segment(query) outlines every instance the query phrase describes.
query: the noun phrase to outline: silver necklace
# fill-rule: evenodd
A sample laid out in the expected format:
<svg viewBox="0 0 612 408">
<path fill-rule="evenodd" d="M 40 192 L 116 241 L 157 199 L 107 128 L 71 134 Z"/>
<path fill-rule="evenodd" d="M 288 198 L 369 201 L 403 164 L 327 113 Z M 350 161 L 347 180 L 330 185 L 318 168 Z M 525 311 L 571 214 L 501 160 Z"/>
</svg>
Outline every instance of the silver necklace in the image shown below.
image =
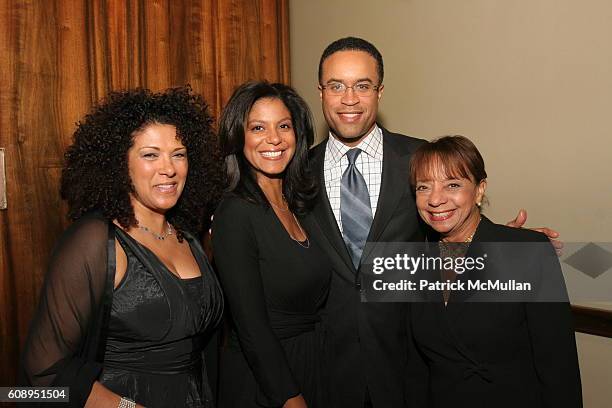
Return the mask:
<svg viewBox="0 0 612 408">
<path fill-rule="evenodd" d="M 280 210 L 278 211 L 286 212 L 290 211 L 287 204 L 286 205 L 286 200 L 283 194 L 282 196 L 282 200 L 284 204 L 285 202 L 286 208 L 281 207 L 277 205 L 270 200 L 268 200 L 271 206 L 275 207 L 273 208 Z"/>
<path fill-rule="evenodd" d="M 310 243 L 308 238 L 297 219 L 292 211 L 291 214 L 299 229 L 303 236 L 306 237 L 305 241 L 300 241 L 289 234 L 290 238 L 304 248 L 310 248 Z M 280 211 L 285 212 L 290 212 L 288 205 L 286 204 L 286 200 L 283 193 L 282 198 L 283 202 L 288 207 L 283 208 L 273 203 L 269 198 L 268 201 L 272 207 Z"/>
<path fill-rule="evenodd" d="M 166 219 L 166 224 L 167 226 L 166 231 L 161 234 L 159 234 L 153 231 L 147 227 L 139 224 L 138 227 L 141 230 L 151 234 L 152 235 L 158 240 L 163 241 L 169 236 L 173 235 L 174 234 L 172 228 L 172 227 Z"/>
<path fill-rule="evenodd" d="M 308 238 L 297 219 L 295 215 L 296 214 L 291 213 L 300 231 L 304 237 L 306 237 L 305 241 L 300 241 L 296 239 L 290 235 L 291 239 L 292 239 L 301 246 L 306 249 L 310 247 L 310 242 Z"/>
</svg>

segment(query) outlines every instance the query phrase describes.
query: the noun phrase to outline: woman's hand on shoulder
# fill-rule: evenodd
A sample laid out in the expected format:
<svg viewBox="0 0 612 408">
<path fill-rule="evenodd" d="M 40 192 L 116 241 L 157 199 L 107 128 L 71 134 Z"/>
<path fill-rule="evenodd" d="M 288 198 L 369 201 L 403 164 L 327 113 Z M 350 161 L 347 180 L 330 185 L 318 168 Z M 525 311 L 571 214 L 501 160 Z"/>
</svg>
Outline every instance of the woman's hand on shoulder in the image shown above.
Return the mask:
<svg viewBox="0 0 612 408">
<path fill-rule="evenodd" d="M 287 400 L 283 406 L 283 408 L 307 408 L 307 406 L 306 402 L 301 394 L 299 395 L 291 398 Z"/>
</svg>

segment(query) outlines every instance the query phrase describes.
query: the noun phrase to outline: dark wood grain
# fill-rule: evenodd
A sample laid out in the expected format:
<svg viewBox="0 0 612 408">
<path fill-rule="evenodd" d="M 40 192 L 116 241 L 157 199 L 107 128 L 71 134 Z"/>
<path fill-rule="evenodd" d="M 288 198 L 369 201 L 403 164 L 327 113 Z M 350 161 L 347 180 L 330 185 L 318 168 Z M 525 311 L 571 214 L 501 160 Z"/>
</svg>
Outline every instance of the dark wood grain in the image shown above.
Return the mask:
<svg viewBox="0 0 612 408">
<path fill-rule="evenodd" d="M 48 257 L 56 240 L 66 226 L 65 209 L 58 192 L 64 150 L 69 144 L 76 122 L 99 100 L 112 90 L 143 86 L 156 90 L 190 83 L 195 91 L 204 95 L 216 117 L 236 86 L 249 79 L 264 79 L 289 83 L 287 0 L 0 0 L 0 147 L 6 148 L 8 210 L 0 210 L 0 385 L 14 384 L 18 358 L 38 297 Z"/>
<path fill-rule="evenodd" d="M 612 338 L 612 311 L 608 310 L 573 305 L 572 308 L 574 319 L 575 330 L 578 332 L 605 337 Z"/>
</svg>

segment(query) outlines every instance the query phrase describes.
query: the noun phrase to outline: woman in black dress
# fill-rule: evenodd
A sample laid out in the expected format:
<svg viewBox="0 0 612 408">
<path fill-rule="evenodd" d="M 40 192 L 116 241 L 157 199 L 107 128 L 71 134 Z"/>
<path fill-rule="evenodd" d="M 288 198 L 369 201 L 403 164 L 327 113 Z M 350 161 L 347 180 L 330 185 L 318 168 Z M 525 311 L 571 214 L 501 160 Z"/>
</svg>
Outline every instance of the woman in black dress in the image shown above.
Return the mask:
<svg viewBox="0 0 612 408">
<path fill-rule="evenodd" d="M 237 89 L 225 109 L 220 124 L 219 136 L 230 178 L 230 191 L 215 213 L 212 235 L 214 256 L 220 280 L 229 305 L 231 331 L 221 354 L 219 404 L 222 408 L 275 407 L 323 407 L 323 337 L 320 314 L 328 292 L 331 270 L 320 241 L 315 236 L 316 225 L 308 213 L 317 191 L 315 182 L 307 167 L 308 148 L 314 140 L 311 116 L 306 104 L 288 85 L 250 82 Z"/>
<path fill-rule="evenodd" d="M 487 182 L 484 161 L 472 142 L 461 136 L 447 136 L 421 146 L 411 157 L 411 182 L 415 188 L 417 208 L 422 219 L 439 235 L 432 246 L 433 252 L 445 260 L 445 266 L 433 280 L 453 284 L 440 291 L 432 291 L 420 302 L 411 304 L 412 349 L 410 365 L 414 375 L 408 383 L 413 388 L 408 395 L 416 400 L 411 406 L 440 408 L 509 407 L 541 408 L 548 407 L 578 408 L 582 406 L 580 380 L 572 317 L 558 260 L 553 247 L 545 235 L 537 232 L 495 224 L 480 213 Z M 469 289 L 471 283 L 490 281 L 503 283 L 512 281 L 531 286 L 498 289 L 483 287 Z M 454 269 L 448 262 L 448 258 L 456 261 Z M 471 261 L 473 266 L 481 262 L 479 267 L 466 267 Z"/>
<path fill-rule="evenodd" d="M 67 200 L 70 218 L 76 222 L 63 234 L 53 254 L 38 307 L 25 348 L 24 367 L 28 382 L 36 386 L 70 386 L 70 406 L 107 407 L 214 407 L 202 354 L 207 332 L 220 321 L 223 303 L 221 291 L 197 238 L 220 195 L 222 176 L 205 103 L 187 88 L 177 88 L 161 93 L 138 90 L 113 93 L 78 124 L 73 143 L 68 149 L 62 177 L 62 196 Z"/>
</svg>

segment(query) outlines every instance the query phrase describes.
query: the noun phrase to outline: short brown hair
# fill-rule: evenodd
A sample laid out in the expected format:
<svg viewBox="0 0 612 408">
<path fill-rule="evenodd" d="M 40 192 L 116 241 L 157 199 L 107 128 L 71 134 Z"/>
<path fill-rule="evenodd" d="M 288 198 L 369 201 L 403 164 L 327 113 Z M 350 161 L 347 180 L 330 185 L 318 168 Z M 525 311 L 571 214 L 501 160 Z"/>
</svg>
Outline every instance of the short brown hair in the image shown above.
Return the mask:
<svg viewBox="0 0 612 408">
<path fill-rule="evenodd" d="M 422 145 L 415 152 L 412 156 L 410 162 L 410 182 L 412 186 L 416 186 L 417 176 L 424 174 L 431 174 L 441 170 L 446 177 L 458 178 L 464 178 L 472 180 L 476 184 L 487 178 L 483 159 L 480 153 L 474 144 L 466 137 L 459 135 L 453 136 L 445 136 Z"/>
</svg>

